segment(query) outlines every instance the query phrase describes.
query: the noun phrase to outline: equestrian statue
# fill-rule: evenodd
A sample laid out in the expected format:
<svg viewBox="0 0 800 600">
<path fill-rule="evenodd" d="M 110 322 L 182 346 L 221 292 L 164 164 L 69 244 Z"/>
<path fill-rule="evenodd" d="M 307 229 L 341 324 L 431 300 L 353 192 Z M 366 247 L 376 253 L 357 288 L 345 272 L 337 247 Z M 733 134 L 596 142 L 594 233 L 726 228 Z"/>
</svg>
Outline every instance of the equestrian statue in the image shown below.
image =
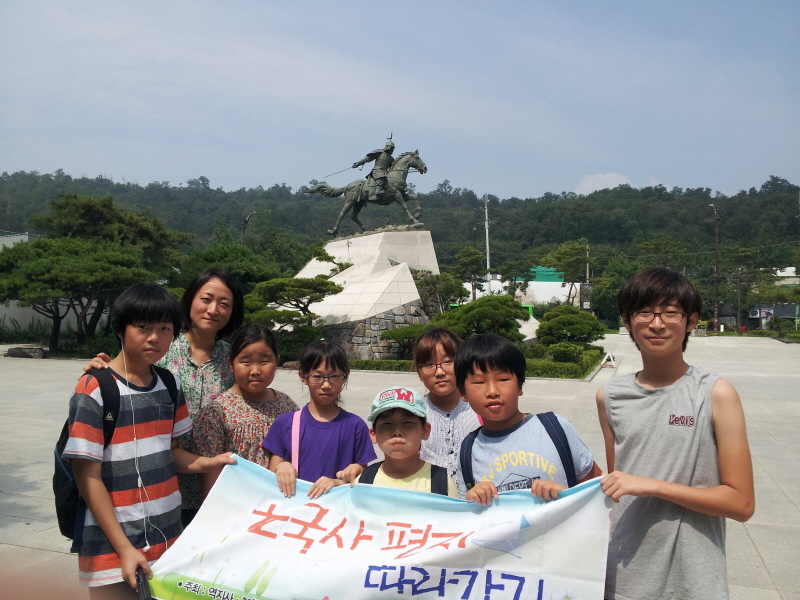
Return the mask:
<svg viewBox="0 0 800 600">
<path fill-rule="evenodd" d="M 392 155 L 395 146 L 390 137 L 384 148 L 369 153 L 362 159 L 354 163 L 352 169 L 374 161 L 373 168 L 364 180 L 356 180 L 343 187 L 335 188 L 323 182 L 301 190 L 310 194 L 316 193 L 332 198 L 344 195 L 344 205 L 333 228 L 326 231 L 330 235 L 336 235 L 344 217 L 352 210 L 351 218 L 364 233 L 365 228 L 357 216 L 367 203 L 382 205 L 388 205 L 395 201 L 399 203 L 413 224 L 421 224 L 418 220 L 421 210 L 417 195 L 408 191 L 406 181 L 409 170 L 414 169 L 423 174 L 427 172 L 427 167 L 419 156 L 418 150 L 404 153 L 395 159 Z M 416 212 L 412 214 L 406 203 L 412 199 L 416 205 Z"/>
</svg>

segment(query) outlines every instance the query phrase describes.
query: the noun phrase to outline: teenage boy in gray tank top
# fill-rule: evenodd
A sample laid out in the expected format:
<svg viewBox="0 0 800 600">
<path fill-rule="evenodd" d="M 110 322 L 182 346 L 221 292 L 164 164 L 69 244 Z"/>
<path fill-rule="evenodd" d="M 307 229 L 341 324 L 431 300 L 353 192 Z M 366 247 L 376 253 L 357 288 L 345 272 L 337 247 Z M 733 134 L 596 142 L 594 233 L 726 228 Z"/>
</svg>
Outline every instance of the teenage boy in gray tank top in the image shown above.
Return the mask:
<svg viewBox="0 0 800 600">
<path fill-rule="evenodd" d="M 626 283 L 617 297 L 621 316 L 642 356 L 643 369 L 635 374 L 616 377 L 597 392 L 598 414 L 604 436 L 609 472 L 601 481 L 603 492 L 614 500 L 605 594 L 608 600 L 673 599 L 728 599 L 725 551 L 725 517 L 744 522 L 752 516 L 755 507 L 751 457 L 746 435 L 744 414 L 738 394 L 730 384 L 704 369 L 688 365 L 683 356 L 690 332 L 694 329 L 702 303 L 698 290 L 688 278 L 666 269 L 652 269 L 639 273 Z"/>
</svg>

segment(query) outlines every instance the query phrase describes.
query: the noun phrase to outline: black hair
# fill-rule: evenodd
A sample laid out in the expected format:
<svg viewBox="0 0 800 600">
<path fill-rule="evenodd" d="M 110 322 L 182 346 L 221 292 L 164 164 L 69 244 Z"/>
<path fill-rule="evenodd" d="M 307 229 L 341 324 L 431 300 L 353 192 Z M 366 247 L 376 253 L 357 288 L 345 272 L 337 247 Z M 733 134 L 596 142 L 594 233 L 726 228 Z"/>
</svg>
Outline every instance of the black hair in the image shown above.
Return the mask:
<svg viewBox="0 0 800 600">
<path fill-rule="evenodd" d="M 688 324 L 690 316 L 695 313 L 699 314 L 702 308 L 702 298 L 698 289 L 692 281 L 680 273 L 663 268 L 652 268 L 636 274 L 624 284 L 617 296 L 618 309 L 624 321 L 629 325 L 633 313 L 645 307 L 666 303 L 675 303 L 688 315 L 683 323 Z M 684 352 L 688 343 L 689 333 L 687 330 L 682 347 Z M 630 338 L 635 340 L 629 329 Z"/>
<path fill-rule="evenodd" d="M 337 343 L 325 340 L 317 340 L 304 347 L 299 356 L 299 371 L 307 375 L 314 369 L 323 366 L 343 372 L 345 375 L 349 375 L 350 369 L 346 353 L 342 346 Z"/>
<path fill-rule="evenodd" d="M 244 294 L 238 281 L 229 270 L 222 268 L 208 268 L 196 276 L 188 285 L 180 301 L 180 305 L 183 317 L 183 331 L 187 331 L 192 328 L 191 313 L 191 307 L 195 297 L 203 286 L 210 280 L 215 278 L 220 280 L 232 292 L 232 303 L 230 319 L 226 325 L 217 332 L 216 338 L 219 339 L 240 328 L 244 320 Z"/>
<path fill-rule="evenodd" d="M 436 348 L 439 344 L 447 355 L 454 356 L 462 341 L 457 335 L 448 329 L 443 327 L 438 327 L 424 333 L 416 340 L 413 352 L 413 363 L 415 368 L 419 369 L 419 365 L 431 361 L 436 351 Z"/>
<path fill-rule="evenodd" d="M 273 332 L 267 328 L 256 324 L 251 324 L 239 328 L 233 335 L 230 344 L 230 360 L 233 361 L 246 347 L 261 341 L 265 342 L 274 354 L 276 359 L 279 357 L 277 342 Z"/>
<path fill-rule="evenodd" d="M 399 410 L 404 412 L 411 416 L 418 418 L 421 422 L 423 428 L 427 422 L 427 418 L 418 415 L 404 408 L 398 407 L 394 407 L 381 412 L 374 418 L 373 423 L 373 429 L 379 419 L 385 415 L 391 416 L 395 411 Z"/>
<path fill-rule="evenodd" d="M 485 373 L 489 371 L 497 371 L 510 373 L 516 376 L 520 389 L 525 382 L 526 362 L 523 353 L 513 342 L 500 336 L 491 334 L 470 336 L 457 350 L 454 361 L 455 367 L 456 384 L 459 391 L 463 396 L 465 389 L 465 383 L 468 376 L 474 374 L 476 368 Z"/>
<path fill-rule="evenodd" d="M 148 323 L 163 323 L 168 322 L 173 324 L 173 340 L 179 334 L 182 321 L 181 309 L 175 296 L 163 287 L 155 284 L 136 284 L 123 292 L 118 296 L 110 310 L 109 319 L 111 329 L 120 341 L 123 338 L 128 325 Z"/>
</svg>

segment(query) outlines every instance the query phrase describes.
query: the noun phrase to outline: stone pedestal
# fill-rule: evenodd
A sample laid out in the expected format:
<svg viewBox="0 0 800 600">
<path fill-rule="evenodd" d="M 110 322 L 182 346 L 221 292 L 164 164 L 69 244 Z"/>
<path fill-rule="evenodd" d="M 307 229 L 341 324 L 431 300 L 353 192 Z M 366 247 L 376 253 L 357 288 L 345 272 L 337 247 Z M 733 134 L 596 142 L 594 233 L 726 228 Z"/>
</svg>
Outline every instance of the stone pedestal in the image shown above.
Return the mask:
<svg viewBox="0 0 800 600">
<path fill-rule="evenodd" d="M 440 273 L 430 233 L 426 231 L 408 231 L 404 232 L 385 232 L 332 241 L 324 249 L 340 263 L 349 262 L 352 266 L 333 276 L 330 280 L 344 287 L 342 292 L 310 306 L 311 311 L 323 318 L 332 338 L 343 344 L 353 358 L 401 358 L 401 349 L 396 342 L 379 339 L 383 331 L 410 324 L 430 322 L 422 309 L 422 304 L 410 268 Z M 334 265 L 314 259 L 298 273 L 297 277 L 312 277 L 330 273 Z"/>
<path fill-rule="evenodd" d="M 428 323 L 429 319 L 423 310 L 421 301 L 417 300 L 362 320 L 339 323 L 326 327 L 329 333 L 329 339 L 341 343 L 351 359 L 401 359 L 403 351 L 398 342 L 391 340 L 381 340 L 380 336 L 384 332 L 395 328 L 418 323 Z"/>
</svg>

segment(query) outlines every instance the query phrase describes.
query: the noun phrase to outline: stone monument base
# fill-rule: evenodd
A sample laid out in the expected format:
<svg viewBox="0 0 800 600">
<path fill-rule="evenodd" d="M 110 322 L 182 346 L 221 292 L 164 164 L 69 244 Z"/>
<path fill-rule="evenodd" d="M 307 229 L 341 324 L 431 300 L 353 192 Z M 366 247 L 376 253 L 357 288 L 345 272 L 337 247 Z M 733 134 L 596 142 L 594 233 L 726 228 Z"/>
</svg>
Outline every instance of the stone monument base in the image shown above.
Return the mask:
<svg viewBox="0 0 800 600">
<path fill-rule="evenodd" d="M 416 300 L 361 320 L 334 324 L 325 327 L 330 339 L 342 344 L 351 359 L 400 359 L 404 358 L 402 349 L 399 343 L 393 340 L 381 340 L 380 335 L 384 332 L 399 327 L 420 323 L 429 323 L 429 318 L 424 312 L 421 300 Z"/>
</svg>

